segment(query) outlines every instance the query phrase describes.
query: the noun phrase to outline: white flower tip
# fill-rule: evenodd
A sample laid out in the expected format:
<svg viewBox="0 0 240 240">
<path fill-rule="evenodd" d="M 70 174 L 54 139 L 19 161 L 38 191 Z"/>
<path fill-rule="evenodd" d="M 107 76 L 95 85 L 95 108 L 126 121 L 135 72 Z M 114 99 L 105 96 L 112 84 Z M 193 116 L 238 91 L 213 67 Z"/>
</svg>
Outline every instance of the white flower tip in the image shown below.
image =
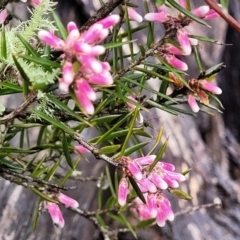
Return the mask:
<svg viewBox="0 0 240 240">
<path fill-rule="evenodd" d="M 157 209 L 152 209 L 150 212 L 151 218 L 156 218 L 156 217 L 158 213 Z"/>
<path fill-rule="evenodd" d="M 179 70 L 186 71 L 188 70 L 188 65 L 185 63 L 183 63 L 181 69 Z"/>
<path fill-rule="evenodd" d="M 85 110 L 87 114 L 92 115 L 94 112 L 94 107 L 92 104 L 90 107 L 90 105 L 83 110 Z"/>
<path fill-rule="evenodd" d="M 102 65 L 97 61 L 93 61 L 91 65 L 92 70 L 96 73 L 99 74 L 102 72 Z"/>
<path fill-rule="evenodd" d="M 168 185 L 173 188 L 178 188 L 179 187 L 179 183 L 178 182 L 174 180 L 175 181 L 170 182 L 172 183 Z"/>
<path fill-rule="evenodd" d="M 172 221 L 174 220 L 174 215 L 175 214 L 171 213 L 167 215 L 166 218 L 167 220 Z"/>
<path fill-rule="evenodd" d="M 148 192 L 155 193 L 157 192 L 157 189 L 155 185 L 153 185 L 147 189 L 150 191 Z"/>
<path fill-rule="evenodd" d="M 199 112 L 200 109 L 198 105 L 193 105 L 195 106 L 191 106 L 192 111 L 196 113 Z"/>
<path fill-rule="evenodd" d="M 142 173 L 138 172 L 140 173 L 134 174 L 134 178 L 139 181 L 142 180 L 143 176 Z"/>
<path fill-rule="evenodd" d="M 157 221 L 157 225 L 160 227 L 164 227 L 165 225 L 165 220 L 164 222 L 160 221 Z"/>
<path fill-rule="evenodd" d="M 168 188 L 168 184 L 164 181 L 162 181 L 162 182 L 159 186 L 160 189 L 164 190 Z"/>
<path fill-rule="evenodd" d="M 126 203 L 127 202 L 123 199 L 118 199 L 118 202 L 120 206 L 124 206 Z"/>
<path fill-rule="evenodd" d="M 93 91 L 91 92 L 87 95 L 88 97 L 91 101 L 95 101 L 97 98 L 96 93 Z"/>
<path fill-rule="evenodd" d="M 69 84 L 62 80 L 59 82 L 59 89 L 66 92 L 67 90 L 68 92 Z"/>
<path fill-rule="evenodd" d="M 216 88 L 215 92 L 214 93 L 218 95 L 221 94 L 222 94 L 222 89 L 220 88 Z"/>
</svg>

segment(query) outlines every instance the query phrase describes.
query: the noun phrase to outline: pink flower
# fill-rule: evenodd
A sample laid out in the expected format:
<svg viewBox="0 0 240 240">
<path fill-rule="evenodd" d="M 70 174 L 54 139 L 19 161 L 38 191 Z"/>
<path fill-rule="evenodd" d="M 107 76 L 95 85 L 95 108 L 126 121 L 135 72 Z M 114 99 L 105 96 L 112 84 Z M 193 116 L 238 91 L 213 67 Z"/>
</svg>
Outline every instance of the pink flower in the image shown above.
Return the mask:
<svg viewBox="0 0 240 240">
<path fill-rule="evenodd" d="M 167 53 L 164 57 L 168 64 L 169 64 L 174 67 L 183 71 L 187 71 L 188 69 L 188 68 L 187 64 L 183 62 L 178 59 L 173 55 L 168 55 Z"/>
<path fill-rule="evenodd" d="M 67 207 L 69 207 L 77 209 L 79 207 L 79 203 L 75 200 L 71 198 L 64 194 L 60 193 L 57 196 L 57 198 L 59 201 L 60 202 L 66 206 Z"/>
<path fill-rule="evenodd" d="M 186 55 L 192 54 L 191 53 L 191 45 L 188 37 L 188 33 L 185 29 L 181 28 L 183 29 L 179 29 L 177 32 L 177 38 L 179 43 L 185 54 Z"/>
<path fill-rule="evenodd" d="M 160 13 L 148 13 L 143 17 L 148 21 L 152 21 L 164 23 L 168 21 L 169 19 L 169 14 L 167 14 L 163 12 L 158 12 Z"/>
<path fill-rule="evenodd" d="M 30 5 L 35 6 L 36 6 L 40 5 L 41 1 L 42 0 L 30 0 L 29 3 L 30 1 Z"/>
<path fill-rule="evenodd" d="M 0 14 L 0 24 L 4 23 L 4 22 L 6 19 L 8 15 L 8 13 L 6 9 L 5 9 L 1 11 Z"/>
<path fill-rule="evenodd" d="M 218 95 L 222 93 L 222 90 L 218 87 L 212 83 L 206 80 L 199 80 L 200 86 L 202 89 L 207 90 L 207 91 Z"/>
<path fill-rule="evenodd" d="M 130 19 L 140 23 L 141 21 L 142 23 L 143 19 L 141 15 L 137 13 L 135 9 L 134 8 L 128 7 L 127 10 L 128 10 L 128 14 Z"/>
<path fill-rule="evenodd" d="M 129 191 L 128 187 L 129 187 L 127 179 L 124 177 L 123 177 L 120 182 L 119 184 L 118 193 L 118 202 L 120 205 L 121 206 L 125 205 L 126 204 L 127 196 Z"/>
<path fill-rule="evenodd" d="M 191 93 L 190 95 L 189 93 L 188 98 L 187 100 L 189 105 L 193 112 L 197 113 L 200 109 L 195 98 Z"/>
<path fill-rule="evenodd" d="M 63 217 L 61 211 L 56 203 L 48 202 L 46 202 L 46 207 L 51 217 L 54 224 L 55 225 L 61 228 L 63 228 L 65 224 L 64 218 Z"/>
<path fill-rule="evenodd" d="M 79 152 L 84 154 L 89 152 L 89 150 L 81 145 L 76 146 L 74 147 L 78 150 L 76 151 L 80 151 Z"/>
</svg>

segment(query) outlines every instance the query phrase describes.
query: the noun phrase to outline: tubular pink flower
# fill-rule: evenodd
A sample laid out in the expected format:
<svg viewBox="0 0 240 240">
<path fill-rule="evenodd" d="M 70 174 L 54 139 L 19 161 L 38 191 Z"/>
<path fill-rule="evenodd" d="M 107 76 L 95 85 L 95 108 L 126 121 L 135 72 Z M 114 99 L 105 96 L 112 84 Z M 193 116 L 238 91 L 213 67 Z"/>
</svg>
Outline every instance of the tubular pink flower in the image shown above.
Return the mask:
<svg viewBox="0 0 240 240">
<path fill-rule="evenodd" d="M 81 40 L 86 43 L 91 44 L 93 44 L 101 35 L 101 31 L 103 30 L 103 26 L 101 24 L 97 23 L 93 25 L 86 31 L 81 35 Z"/>
<path fill-rule="evenodd" d="M 158 213 L 158 211 L 156 201 L 156 194 L 150 193 L 147 195 L 147 202 L 146 200 L 147 206 L 151 215 L 151 218 L 156 218 L 156 217 Z"/>
<path fill-rule="evenodd" d="M 143 17 L 148 21 L 160 22 L 164 23 L 168 21 L 169 19 L 169 15 L 163 12 L 159 12 L 161 13 L 148 13 Z"/>
<path fill-rule="evenodd" d="M 141 166 L 150 165 L 153 163 L 156 157 L 156 155 L 150 155 L 146 156 L 134 159 L 134 160 L 137 164 Z"/>
<path fill-rule="evenodd" d="M 155 172 L 151 172 L 148 177 L 149 180 L 159 188 L 163 190 L 168 188 L 168 185 L 163 179 L 160 175 Z"/>
<path fill-rule="evenodd" d="M 179 55 L 186 55 L 186 53 L 172 44 L 168 43 L 164 45 L 164 49 L 166 49 L 170 54 Z"/>
<path fill-rule="evenodd" d="M 222 92 L 221 88 L 218 87 L 212 83 L 206 80 L 200 80 L 199 82 L 202 89 L 206 90 L 214 94 L 217 94 L 218 95 L 222 93 Z"/>
<path fill-rule="evenodd" d="M 63 66 L 62 68 L 63 76 L 63 81 L 69 85 L 73 82 L 74 78 L 74 71 L 73 66 L 71 62 L 66 61 Z"/>
<path fill-rule="evenodd" d="M 6 9 L 5 9 L 1 11 L 0 14 L 0 24 L 4 23 L 4 22 L 6 19 L 8 15 L 8 13 Z"/>
<path fill-rule="evenodd" d="M 90 51 L 89 54 L 92 56 L 97 56 L 102 55 L 105 51 L 105 47 L 104 47 L 100 45 L 95 45 L 97 46 L 93 46 Z"/>
<path fill-rule="evenodd" d="M 102 71 L 101 74 L 93 74 L 89 75 L 88 79 L 89 83 L 100 85 L 109 85 L 113 84 L 113 79 L 111 75 L 108 71 Z"/>
<path fill-rule="evenodd" d="M 119 184 L 118 193 L 118 204 L 119 202 L 120 206 L 124 206 L 126 204 L 128 192 L 129 192 L 129 188 L 127 179 L 124 177 L 123 177 L 120 182 Z"/>
<path fill-rule="evenodd" d="M 140 23 L 141 21 L 142 23 L 143 19 L 141 15 L 137 13 L 135 9 L 134 8 L 128 7 L 127 10 L 128 10 L 128 14 L 130 19 Z"/>
<path fill-rule="evenodd" d="M 137 197 L 138 198 L 134 199 L 131 209 L 131 211 L 140 221 L 145 220 L 151 219 L 151 214 L 147 205 L 146 205 Z M 145 193 L 144 196 L 146 199 Z"/>
<path fill-rule="evenodd" d="M 38 32 L 38 36 L 40 40 L 56 49 L 57 50 L 62 50 L 65 46 L 65 45 L 64 41 L 56 36 L 52 33 L 49 32 L 45 30 L 41 30 Z"/>
<path fill-rule="evenodd" d="M 211 9 L 209 11 L 204 18 L 204 20 L 211 19 L 219 17 L 219 15 L 216 11 L 215 13 L 215 10 Z"/>
<path fill-rule="evenodd" d="M 41 0 L 30 0 L 30 5 L 35 6 L 37 6 L 41 4 Z"/>
<path fill-rule="evenodd" d="M 177 38 L 179 43 L 185 54 L 186 55 L 192 54 L 191 53 L 192 49 L 191 46 L 188 36 L 188 32 L 184 29 L 182 28 L 177 31 Z"/>
<path fill-rule="evenodd" d="M 67 24 L 67 29 L 68 33 L 69 33 L 74 30 L 78 30 L 78 28 L 75 22 L 72 21 Z"/>
<path fill-rule="evenodd" d="M 127 167 L 128 169 L 131 173 L 135 179 L 139 181 L 142 180 L 143 176 L 143 175 L 139 167 L 134 161 L 130 160 L 127 163 Z"/>
<path fill-rule="evenodd" d="M 79 62 L 81 62 L 84 67 L 91 69 L 94 73 L 99 74 L 102 72 L 102 66 L 100 61 L 93 57 L 88 55 L 81 54 L 77 54 L 77 58 Z"/>
<path fill-rule="evenodd" d="M 57 204 L 50 202 L 46 202 L 46 206 L 51 217 L 54 224 L 55 225 L 61 228 L 63 228 L 65 224 L 65 222 L 63 218 L 62 214 Z"/>
<path fill-rule="evenodd" d="M 146 189 L 151 193 L 153 193 L 157 192 L 157 190 L 156 185 L 149 180 L 147 179 L 149 178 L 142 178 L 142 179 L 137 181 L 137 183 Z"/>
<path fill-rule="evenodd" d="M 80 53 L 87 54 L 91 52 L 92 48 L 92 46 L 87 43 L 85 43 L 81 41 L 76 41 L 73 45 L 73 47 L 72 47 L 75 52 Z"/>
<path fill-rule="evenodd" d="M 172 164 L 164 162 L 162 162 L 162 161 L 158 163 L 164 170 L 173 171 L 175 170 L 175 166 Z"/>
<path fill-rule="evenodd" d="M 81 153 L 85 154 L 86 153 L 91 152 L 89 150 L 81 145 L 77 145 L 79 146 L 75 146 L 75 147 L 77 150 L 78 151 Z"/>
<path fill-rule="evenodd" d="M 81 106 L 84 113 L 92 115 L 94 112 L 94 107 L 90 99 L 86 96 L 84 92 L 82 92 L 75 88 L 74 91 L 77 98 Z"/>
<path fill-rule="evenodd" d="M 187 100 L 189 105 L 193 112 L 197 113 L 200 109 L 194 96 L 190 94 L 188 96 L 188 100 Z"/>
<path fill-rule="evenodd" d="M 192 10 L 191 12 L 196 16 L 200 18 L 205 18 L 205 17 L 209 11 L 210 10 L 209 6 L 205 5 L 203 6 L 202 6 Z"/>
<path fill-rule="evenodd" d="M 64 194 L 60 193 L 59 193 L 57 197 L 58 200 L 67 207 L 69 207 L 77 209 L 79 207 L 79 203 L 75 200 L 71 198 Z"/>
<path fill-rule="evenodd" d="M 60 78 L 59 85 L 59 89 L 63 91 L 68 91 L 68 89 L 70 85 L 70 84 L 65 82 L 63 78 L 61 80 Z"/>
<path fill-rule="evenodd" d="M 167 9 L 165 5 L 162 5 L 157 7 L 159 13 L 162 13 L 160 12 L 167 14 Z"/>
<path fill-rule="evenodd" d="M 86 96 L 89 100 L 94 101 L 96 100 L 96 94 L 95 92 L 88 83 L 85 79 L 81 78 L 79 79 L 77 79 L 75 85 L 78 90 L 79 91 Z"/>
<path fill-rule="evenodd" d="M 188 68 L 187 64 L 183 62 L 178 59 L 173 55 L 168 55 L 164 56 L 165 60 L 172 66 L 183 71 L 187 71 L 188 69 Z"/>
<path fill-rule="evenodd" d="M 71 49 L 75 42 L 79 39 L 80 35 L 80 31 L 79 33 L 78 29 L 73 29 L 68 35 L 67 40 L 66 38 L 65 43 L 66 47 Z"/>
<path fill-rule="evenodd" d="M 119 15 L 111 15 L 97 22 L 97 24 L 100 24 L 104 27 L 102 28 L 107 28 L 107 29 L 115 25 L 119 22 L 120 18 Z"/>
</svg>

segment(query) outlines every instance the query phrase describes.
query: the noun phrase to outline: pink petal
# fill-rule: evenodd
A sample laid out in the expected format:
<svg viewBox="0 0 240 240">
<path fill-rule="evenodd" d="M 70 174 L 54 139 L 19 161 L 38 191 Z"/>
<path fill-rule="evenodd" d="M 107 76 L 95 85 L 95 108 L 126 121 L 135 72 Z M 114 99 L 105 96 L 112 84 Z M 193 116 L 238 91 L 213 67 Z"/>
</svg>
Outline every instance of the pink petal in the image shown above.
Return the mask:
<svg viewBox="0 0 240 240">
<path fill-rule="evenodd" d="M 79 33 L 78 29 L 75 29 L 71 31 L 68 36 L 65 42 L 65 44 L 68 48 L 72 48 L 72 47 L 77 40 L 78 40 L 80 36 L 80 31 Z"/>
<path fill-rule="evenodd" d="M 94 107 L 92 103 L 86 95 L 82 92 L 76 89 L 74 91 L 77 98 L 79 102 L 82 107 L 82 109 L 84 113 L 92 115 L 94 112 Z"/>
<path fill-rule="evenodd" d="M 77 145 L 79 146 L 75 146 L 75 147 L 77 150 L 78 151 L 81 153 L 84 153 L 82 154 L 90 152 L 89 150 L 81 145 Z"/>
<path fill-rule="evenodd" d="M 188 96 L 188 103 L 193 112 L 198 112 L 200 109 L 194 96 L 190 94 Z"/>
<path fill-rule="evenodd" d="M 159 12 L 161 13 L 148 13 L 143 17 L 148 21 L 162 22 L 163 23 L 168 21 L 169 20 L 169 16 L 163 12 Z"/>
<path fill-rule="evenodd" d="M 205 20 L 209 19 L 213 19 L 219 17 L 219 14 L 215 12 L 216 13 L 207 14 L 204 19 Z"/>
<path fill-rule="evenodd" d="M 127 197 L 129 190 L 128 182 L 126 178 L 122 178 L 119 184 L 118 193 L 118 202 L 120 205 L 121 206 L 125 205 L 126 203 Z"/>
<path fill-rule="evenodd" d="M 217 95 L 222 93 L 222 92 L 221 88 L 218 87 L 212 83 L 208 81 L 204 80 L 200 80 L 200 82 L 199 80 L 201 88 L 210 92 L 214 94 L 218 94 Z"/>
<path fill-rule="evenodd" d="M 205 5 L 200 7 L 199 7 L 191 11 L 194 15 L 200 18 L 204 18 L 209 11 L 210 10 L 209 6 Z"/>
<path fill-rule="evenodd" d="M 102 72 L 102 66 L 100 61 L 93 57 L 85 54 L 79 54 L 78 53 L 77 58 L 81 63 L 84 67 L 91 69 L 94 73 L 98 74 Z"/>
<path fill-rule="evenodd" d="M 194 46 L 198 45 L 198 39 L 190 38 L 189 37 L 190 44 Z"/>
<path fill-rule="evenodd" d="M 92 56 L 97 56 L 101 55 L 105 52 L 105 48 L 103 46 L 99 45 L 92 47 L 90 52 L 88 53 Z"/>
<path fill-rule="evenodd" d="M 94 43 L 101 35 L 102 29 L 103 31 L 103 26 L 101 24 L 95 23 L 97 24 L 92 25 L 89 29 L 82 34 L 81 39 L 84 42 L 90 44 Z"/>
<path fill-rule="evenodd" d="M 72 21 L 68 23 L 67 28 L 68 33 L 69 33 L 74 30 L 78 30 L 78 28 L 75 22 Z"/>
<path fill-rule="evenodd" d="M 191 46 L 188 36 L 188 32 L 184 29 L 179 29 L 177 32 L 177 38 L 179 43 L 185 54 L 186 55 L 192 54 L 191 53 L 192 49 Z"/>
<path fill-rule="evenodd" d="M 71 198 L 64 194 L 60 193 L 59 193 L 57 197 L 59 201 L 65 205 L 65 206 L 73 208 L 77 208 L 79 207 L 79 203 L 75 200 Z"/>
<path fill-rule="evenodd" d="M 103 27 L 104 28 L 109 28 L 115 25 L 117 24 L 115 23 L 118 23 L 120 19 L 119 15 L 111 15 L 97 22 L 97 24 L 101 24 Z"/>
<path fill-rule="evenodd" d="M 187 71 L 188 69 L 188 68 L 187 64 L 183 62 L 178 59 L 173 55 L 167 55 L 164 57 L 167 62 L 172 66 L 183 71 Z"/>
<path fill-rule="evenodd" d="M 170 54 L 179 55 L 186 55 L 185 52 L 184 52 L 180 49 L 173 45 L 173 44 L 168 43 L 164 45 L 164 49 L 166 49 Z"/>
<path fill-rule="evenodd" d="M 141 180 L 143 177 L 143 175 L 138 165 L 133 161 L 128 161 L 127 165 L 128 169 L 136 180 Z"/>
<path fill-rule="evenodd" d="M 163 174 L 162 177 L 162 179 L 166 182 L 169 187 L 174 188 L 178 188 L 179 187 L 179 183 L 170 176 L 166 174 Z"/>
<path fill-rule="evenodd" d="M 138 164 L 142 166 L 147 165 L 149 165 L 153 163 L 156 157 L 156 155 L 149 155 L 147 156 L 146 156 L 134 159 L 134 161 Z"/>
<path fill-rule="evenodd" d="M 163 190 L 168 188 L 168 184 L 163 180 L 161 176 L 154 172 L 153 172 L 149 175 L 148 179 L 149 177 L 149 180 L 159 188 Z"/>
<path fill-rule="evenodd" d="M 167 9 L 165 5 L 162 5 L 157 7 L 159 14 L 161 12 L 167 14 Z"/>
<path fill-rule="evenodd" d="M 113 79 L 110 73 L 106 71 L 102 71 L 102 73 L 100 74 L 91 74 L 88 79 L 89 81 L 89 83 L 100 85 L 108 85 L 106 86 L 113 84 Z"/>
<path fill-rule="evenodd" d="M 78 53 L 83 53 L 87 54 L 91 52 L 92 48 L 92 46 L 90 44 L 82 42 L 83 41 L 76 41 L 73 45 L 72 47 L 74 51 L 76 51 Z"/>
<path fill-rule="evenodd" d="M 179 6 L 180 4 L 183 8 L 187 9 L 187 4 L 186 0 L 179 0 Z"/>
<path fill-rule="evenodd" d="M 63 66 L 62 70 L 63 74 L 63 81 L 68 84 L 70 85 L 73 82 L 74 78 L 74 71 L 73 66 L 71 62 L 66 61 Z"/>
<path fill-rule="evenodd" d="M 185 176 L 179 173 L 174 172 L 166 170 L 165 169 L 165 173 L 170 177 L 172 177 L 170 178 L 179 182 L 185 181 Z"/>
<path fill-rule="evenodd" d="M 57 204 L 51 202 L 47 202 L 46 205 L 47 208 L 50 215 L 52 219 L 53 223 L 61 228 L 63 228 L 65 224 L 62 214 Z"/>
<path fill-rule="evenodd" d="M 135 21 L 140 23 L 141 21 L 142 23 L 143 19 L 141 15 L 137 13 L 135 9 L 130 7 L 127 8 L 128 12 L 129 18 Z"/>
<path fill-rule="evenodd" d="M 96 99 L 96 94 L 94 90 L 92 88 L 87 82 L 87 81 L 82 78 L 81 78 L 77 80 L 75 84 L 76 84 L 75 86 L 77 87 L 78 91 L 79 91 L 83 94 L 89 99 L 92 101 L 95 101 Z"/>
<path fill-rule="evenodd" d="M 174 171 L 175 170 L 175 166 L 172 164 L 164 162 L 158 162 L 158 163 L 161 167 L 162 168 L 165 170 Z"/>
<path fill-rule="evenodd" d="M 41 30 L 38 32 L 38 36 L 40 40 L 49 45 L 58 50 L 62 50 L 63 49 L 65 45 L 64 41 L 56 36 L 52 33 L 49 32 L 45 30 Z"/>
<path fill-rule="evenodd" d="M 155 218 L 157 216 L 158 212 L 156 201 L 156 195 L 152 193 L 149 193 L 147 197 L 147 204 L 149 211 L 151 215 L 151 218 Z"/>
<path fill-rule="evenodd" d="M 1 11 L 0 14 L 0 24 L 4 23 L 4 22 L 6 19 L 8 15 L 8 13 L 6 9 L 5 9 Z"/>
<path fill-rule="evenodd" d="M 157 189 L 155 185 L 150 181 L 146 178 L 142 178 L 142 179 L 137 181 L 138 184 L 143 186 L 144 188 L 149 189 L 147 190 L 151 193 L 153 193 L 157 192 Z"/>
<path fill-rule="evenodd" d="M 36 6 L 40 5 L 41 1 L 42 0 L 30 0 L 30 5 L 35 6 Z"/>
</svg>

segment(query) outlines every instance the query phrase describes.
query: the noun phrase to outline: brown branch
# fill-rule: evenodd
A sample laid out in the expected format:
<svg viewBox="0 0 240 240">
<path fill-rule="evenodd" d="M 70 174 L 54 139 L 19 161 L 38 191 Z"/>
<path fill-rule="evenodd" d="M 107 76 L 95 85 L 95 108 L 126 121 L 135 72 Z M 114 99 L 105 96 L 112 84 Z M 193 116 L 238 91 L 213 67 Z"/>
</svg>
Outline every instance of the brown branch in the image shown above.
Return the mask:
<svg viewBox="0 0 240 240">
<path fill-rule="evenodd" d="M 90 17 L 88 21 L 80 28 L 80 32 L 82 32 L 86 30 L 92 25 L 98 21 L 108 16 L 117 6 L 121 4 L 124 0 L 110 0 L 100 8 L 94 15 Z"/>
<path fill-rule="evenodd" d="M 238 31 L 240 32 L 240 23 L 229 14 L 224 12 L 220 6 L 214 1 L 216 0 L 205 0 L 205 1 L 210 7 L 211 8 L 215 11 L 230 25 Z"/>
</svg>

